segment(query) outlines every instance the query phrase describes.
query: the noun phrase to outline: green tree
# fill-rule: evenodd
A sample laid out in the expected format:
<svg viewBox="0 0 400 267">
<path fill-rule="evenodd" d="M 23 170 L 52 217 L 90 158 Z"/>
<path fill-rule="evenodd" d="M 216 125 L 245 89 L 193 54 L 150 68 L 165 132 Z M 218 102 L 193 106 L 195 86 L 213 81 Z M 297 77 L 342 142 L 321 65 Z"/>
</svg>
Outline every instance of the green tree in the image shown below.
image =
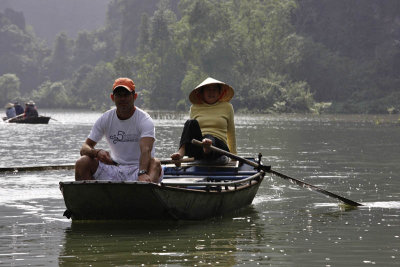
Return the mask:
<svg viewBox="0 0 400 267">
<path fill-rule="evenodd" d="M 70 106 L 69 99 L 70 99 L 64 86 L 62 82 L 53 82 L 47 81 L 39 86 L 38 90 L 33 90 L 31 98 L 34 99 L 37 105 L 43 108 L 50 108 L 54 107 L 61 108 L 66 108 Z"/>
<path fill-rule="evenodd" d="M 0 74 L 12 73 L 17 75 L 20 80 L 20 88 L 21 94 L 29 94 L 36 86 L 42 82 L 43 77 L 42 73 L 43 59 L 47 56 L 49 51 L 38 38 L 36 38 L 31 27 L 27 26 L 23 15 L 21 12 L 17 12 L 11 9 L 5 9 L 4 13 L 0 12 Z"/>
<path fill-rule="evenodd" d="M 337 111 L 341 110 L 345 112 L 381 112 L 387 108 L 383 106 L 385 96 L 392 94 L 398 90 L 399 82 L 397 70 L 400 65 L 399 48 L 398 44 L 400 25 L 392 22 L 397 20 L 400 9 L 399 1 L 387 0 L 389 1 L 359 0 L 350 1 L 340 0 L 336 1 L 316 0 L 297 1 L 297 8 L 293 14 L 293 24 L 296 28 L 297 33 L 305 38 L 304 46 L 302 50 L 303 60 L 297 67 L 294 76 L 301 77 L 309 83 L 318 101 L 334 101 L 333 109 Z M 381 102 L 382 106 L 376 103 Z"/>
<path fill-rule="evenodd" d="M 249 90 L 249 96 L 247 100 L 248 106 L 253 107 L 249 110 L 256 110 L 262 112 L 293 113 L 297 112 L 306 113 L 311 111 L 315 103 L 307 83 L 305 82 L 293 82 L 288 79 L 288 77 L 277 74 L 270 74 L 268 77 L 259 79 L 254 82 L 254 89 Z"/>
<path fill-rule="evenodd" d="M 158 8 L 152 17 L 150 31 L 150 50 L 139 53 L 136 58 L 138 81 L 145 90 L 143 92 L 144 103 L 146 107 L 157 109 L 168 109 L 175 108 L 180 97 L 180 84 L 183 77 L 182 71 L 184 65 L 182 60 L 176 52 L 175 44 L 173 38 L 173 26 L 176 22 L 176 16 L 169 8 L 169 1 L 161 1 Z"/>
<path fill-rule="evenodd" d="M 93 36 L 89 33 L 84 31 L 85 32 L 79 32 L 72 53 L 73 56 L 71 65 L 72 64 L 75 68 L 85 64 L 92 65 L 96 65 L 97 61 L 97 55 L 95 52 L 95 43 L 96 43 Z"/>
<path fill-rule="evenodd" d="M 249 96 L 248 92 L 259 85 L 258 80 L 265 79 L 268 75 L 276 73 L 281 75 L 285 74 L 287 66 L 286 61 L 288 54 L 293 49 L 287 41 L 288 37 L 292 34 L 294 30 L 290 22 L 290 15 L 294 7 L 294 1 L 288 0 L 281 1 L 277 0 L 263 1 L 249 0 L 251 1 L 238 1 L 231 5 L 229 12 L 231 19 L 233 32 L 231 36 L 234 52 L 237 57 L 236 63 L 233 67 L 233 83 L 238 87 L 236 101 L 239 100 L 241 103 L 235 102 L 241 107 Z"/>
<path fill-rule="evenodd" d="M 19 93 L 20 87 L 20 81 L 18 77 L 14 74 L 5 74 L 0 76 L 0 92 L 1 100 L 0 102 L 3 103 L 9 102 L 19 98 L 20 96 L 20 91 Z"/>
<path fill-rule="evenodd" d="M 22 12 L 18 12 L 10 8 L 6 8 L 4 11 L 4 16 L 6 17 L 10 24 L 16 25 L 18 28 L 24 31 L 26 26 L 25 18 Z M 1 14 L 0 16 L 1 18 Z"/>
<path fill-rule="evenodd" d="M 200 70 L 201 69 L 197 66 L 190 64 L 187 68 L 186 72 L 181 84 L 181 90 L 183 95 L 183 99 L 181 99 L 178 103 L 177 108 L 180 110 L 187 110 L 188 108 L 191 104 L 188 98 L 190 93 L 194 88 L 197 85 L 205 79 L 208 75 Z"/>
<path fill-rule="evenodd" d="M 139 30 L 138 43 L 138 53 L 140 53 L 142 54 L 147 52 L 149 48 L 150 42 L 150 26 L 149 15 L 148 17 L 147 13 L 143 13 L 142 16 Z"/>
<path fill-rule="evenodd" d="M 88 72 L 84 79 L 82 81 L 79 90 L 79 94 L 77 95 L 78 101 L 78 106 L 84 108 L 88 108 L 98 110 L 104 109 L 108 109 L 112 104 L 110 97 L 113 82 L 117 77 L 114 69 L 111 63 L 100 62 L 94 67 L 92 71 Z"/>
<path fill-rule="evenodd" d="M 144 1 L 140 0 L 125 0 L 121 2 L 121 11 L 122 15 L 121 28 L 120 32 L 121 34 L 121 39 L 119 51 L 123 54 L 131 55 L 135 55 L 138 42 L 137 42 L 139 34 L 139 27 L 141 23 L 142 13 L 151 13 L 155 9 L 157 4 L 160 0 L 148 0 Z"/>
<path fill-rule="evenodd" d="M 65 33 L 60 33 L 57 37 L 55 42 L 54 49 L 50 58 L 48 62 L 48 68 L 47 72 L 48 72 L 50 78 L 54 81 L 59 81 L 67 78 L 70 74 L 69 69 L 70 71 L 71 56 L 72 50 L 71 52 L 72 42 L 68 38 Z"/>
<path fill-rule="evenodd" d="M 134 61 L 133 57 L 125 56 L 120 56 L 113 60 L 113 67 L 115 71 L 116 76 L 121 77 L 133 77 L 133 71 Z"/>
<path fill-rule="evenodd" d="M 197 0 L 195 1 L 181 1 L 179 5 L 183 16 L 178 26 L 181 29 L 177 29 L 178 34 L 177 39 L 179 48 L 184 58 L 191 63 L 196 65 L 201 66 L 202 62 L 202 57 L 205 53 L 209 53 L 210 49 L 209 47 L 213 45 L 214 39 L 219 33 L 226 33 L 230 26 L 226 11 L 226 7 L 224 4 L 214 0 Z"/>
</svg>

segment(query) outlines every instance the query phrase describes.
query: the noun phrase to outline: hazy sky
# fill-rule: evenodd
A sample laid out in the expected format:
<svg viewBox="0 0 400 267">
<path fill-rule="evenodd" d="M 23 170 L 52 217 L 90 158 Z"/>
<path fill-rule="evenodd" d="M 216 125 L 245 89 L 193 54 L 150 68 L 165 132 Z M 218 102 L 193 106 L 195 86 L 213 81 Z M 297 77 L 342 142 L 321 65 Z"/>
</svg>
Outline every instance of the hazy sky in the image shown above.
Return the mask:
<svg viewBox="0 0 400 267">
<path fill-rule="evenodd" d="M 51 46 L 58 33 L 62 31 L 66 32 L 69 37 L 75 37 L 79 31 L 86 30 L 93 30 L 103 26 L 106 19 L 106 13 L 108 2 L 111 0 L 28 0 L 0 0 L 0 10 L 3 10 L 8 7 L 20 12 L 23 12 L 27 24 L 32 25 L 37 36 L 47 41 L 47 43 Z"/>
</svg>

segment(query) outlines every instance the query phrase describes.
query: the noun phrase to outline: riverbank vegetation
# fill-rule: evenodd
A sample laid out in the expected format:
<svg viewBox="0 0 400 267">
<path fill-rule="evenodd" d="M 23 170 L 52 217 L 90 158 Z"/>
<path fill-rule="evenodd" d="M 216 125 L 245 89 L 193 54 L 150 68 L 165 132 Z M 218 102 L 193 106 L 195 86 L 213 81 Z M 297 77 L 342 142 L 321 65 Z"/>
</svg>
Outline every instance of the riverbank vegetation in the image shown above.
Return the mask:
<svg viewBox="0 0 400 267">
<path fill-rule="evenodd" d="M 110 106 L 109 96 L 113 80 L 119 76 L 129 76 L 135 81 L 139 95 L 137 105 L 150 109 L 187 110 L 189 105 L 188 94 L 198 84 L 208 76 L 227 82 L 235 89 L 235 96 L 232 101 L 235 109 L 248 112 L 305 113 L 397 113 L 400 109 L 400 17 L 400 3 L 396 0 L 334 0 L 248 0 L 244 1 L 230 0 L 112 0 L 108 7 L 106 24 L 93 32 L 80 32 L 75 40 L 60 32 L 52 48 L 47 47 L 44 42 L 35 36 L 34 28 L 26 23 L 23 13 L 8 9 L 0 12 L 0 98 L 2 104 L 14 100 L 32 99 L 42 108 L 81 108 L 104 109 Z"/>
</svg>

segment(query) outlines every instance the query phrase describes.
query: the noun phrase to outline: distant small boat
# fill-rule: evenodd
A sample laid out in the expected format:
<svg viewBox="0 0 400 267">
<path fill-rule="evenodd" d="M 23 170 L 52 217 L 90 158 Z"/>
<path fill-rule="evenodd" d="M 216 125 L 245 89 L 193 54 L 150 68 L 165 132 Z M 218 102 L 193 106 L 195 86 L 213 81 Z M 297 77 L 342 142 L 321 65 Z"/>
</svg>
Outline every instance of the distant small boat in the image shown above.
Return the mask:
<svg viewBox="0 0 400 267">
<path fill-rule="evenodd" d="M 214 165 L 205 165 L 195 162 L 190 164 L 183 164 L 179 168 L 172 165 L 167 165 L 164 170 L 164 180 L 159 184 L 140 182 L 87 181 L 60 182 L 60 187 L 67 209 L 64 215 L 73 220 L 120 220 L 153 219 L 198 220 L 219 216 L 238 210 L 251 204 L 264 177 L 264 172 L 256 170 L 252 167 L 238 162 L 224 166 Z"/>
<path fill-rule="evenodd" d="M 51 117 L 45 116 L 40 116 L 36 117 L 17 117 L 9 119 L 5 117 L 3 117 L 3 120 L 9 123 L 18 123 L 37 124 L 48 124 Z"/>
</svg>

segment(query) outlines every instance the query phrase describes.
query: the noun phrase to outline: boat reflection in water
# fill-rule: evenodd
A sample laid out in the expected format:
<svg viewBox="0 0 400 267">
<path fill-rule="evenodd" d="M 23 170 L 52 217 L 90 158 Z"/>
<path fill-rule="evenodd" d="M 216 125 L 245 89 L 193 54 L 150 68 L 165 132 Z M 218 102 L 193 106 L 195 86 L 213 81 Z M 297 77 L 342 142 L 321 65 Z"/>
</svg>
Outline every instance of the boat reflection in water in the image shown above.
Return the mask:
<svg viewBox="0 0 400 267">
<path fill-rule="evenodd" d="M 204 265 L 208 264 L 224 266 L 236 266 L 240 263 L 253 261 L 255 252 L 249 249 L 243 242 L 263 244 L 263 236 L 259 227 L 254 227 L 254 221 L 257 217 L 257 212 L 250 206 L 234 213 L 233 217 L 216 218 L 200 221 L 150 220 L 143 220 L 111 222 L 107 221 L 86 223 L 78 222 L 72 222 L 71 227 L 65 231 L 65 241 L 59 256 L 59 266 L 79 265 L 84 266 L 96 265 L 105 266 L 111 265 L 120 266 L 160 265 L 177 264 L 188 266 Z"/>
</svg>

